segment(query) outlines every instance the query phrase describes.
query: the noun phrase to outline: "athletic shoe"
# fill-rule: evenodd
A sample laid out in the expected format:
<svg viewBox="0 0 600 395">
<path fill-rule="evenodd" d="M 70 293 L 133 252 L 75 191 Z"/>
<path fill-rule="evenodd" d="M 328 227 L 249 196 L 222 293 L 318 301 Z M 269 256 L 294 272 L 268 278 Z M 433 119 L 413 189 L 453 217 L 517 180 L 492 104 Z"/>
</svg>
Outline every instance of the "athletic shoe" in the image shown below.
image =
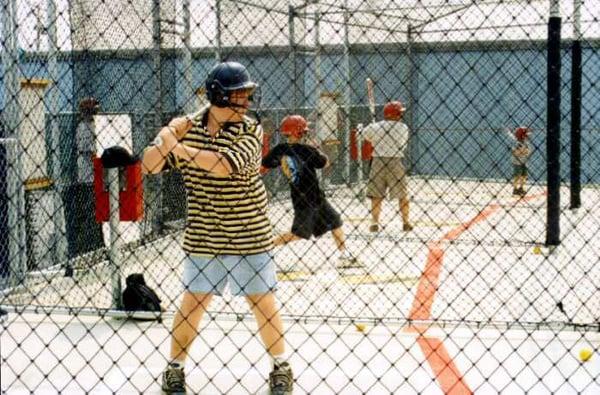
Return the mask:
<svg viewBox="0 0 600 395">
<path fill-rule="evenodd" d="M 269 376 L 269 383 L 270 391 L 271 395 L 291 395 L 293 391 L 293 374 L 290 366 L 286 361 L 278 365 L 275 365 L 273 370 Z"/>
<path fill-rule="evenodd" d="M 185 374 L 183 368 L 177 368 L 169 366 L 163 373 L 162 380 L 162 389 L 163 393 L 170 395 L 181 395 L 186 394 Z"/>
<path fill-rule="evenodd" d="M 337 268 L 342 269 L 360 268 L 364 267 L 364 264 L 358 260 L 359 259 L 351 255 L 343 255 L 339 257 L 338 261 Z"/>
</svg>

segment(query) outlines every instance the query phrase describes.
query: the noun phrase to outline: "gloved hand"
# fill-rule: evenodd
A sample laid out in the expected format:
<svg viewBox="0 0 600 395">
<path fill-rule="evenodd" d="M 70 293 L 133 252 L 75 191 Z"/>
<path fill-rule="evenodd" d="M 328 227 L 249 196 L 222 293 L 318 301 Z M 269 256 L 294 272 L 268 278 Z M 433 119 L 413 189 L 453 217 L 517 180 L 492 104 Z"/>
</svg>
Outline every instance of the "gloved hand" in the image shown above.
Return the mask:
<svg viewBox="0 0 600 395">
<path fill-rule="evenodd" d="M 362 137 L 362 134 L 364 126 L 362 123 L 358 123 L 356 127 L 357 135 L 357 136 Z"/>
</svg>

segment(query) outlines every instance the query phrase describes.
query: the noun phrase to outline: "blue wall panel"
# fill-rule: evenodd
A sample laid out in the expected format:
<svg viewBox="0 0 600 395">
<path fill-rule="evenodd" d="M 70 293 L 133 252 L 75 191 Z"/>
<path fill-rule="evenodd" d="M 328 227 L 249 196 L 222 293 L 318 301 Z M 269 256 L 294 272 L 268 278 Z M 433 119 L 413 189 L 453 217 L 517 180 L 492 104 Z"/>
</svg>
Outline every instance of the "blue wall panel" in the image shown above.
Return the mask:
<svg viewBox="0 0 600 395">
<path fill-rule="evenodd" d="M 531 180 L 543 182 L 545 178 L 546 79 L 546 49 L 507 49 L 502 50 L 428 51 L 415 52 L 415 105 L 412 109 L 414 124 L 412 156 L 414 173 L 455 178 L 465 177 L 507 179 L 511 177 L 510 154 L 511 141 L 502 130 L 524 125 L 534 128 L 532 140 L 534 151 L 530 164 Z M 65 60 L 60 62 L 59 98 L 61 111 L 72 111 L 80 98 L 92 93 L 100 99 L 104 111 L 131 112 L 137 114 L 136 132 L 143 141 L 153 134 L 152 123 L 145 121 L 156 108 L 155 81 L 151 56 L 128 59 Z M 296 65 L 300 81 L 294 79 L 289 52 L 246 54 L 241 50 L 227 57 L 245 63 L 253 77 L 262 87 L 262 108 L 292 108 L 295 84 L 298 88 L 302 106 L 315 106 L 314 56 L 298 54 Z M 352 105 L 366 106 L 365 78 L 370 77 L 375 81 L 378 109 L 388 99 L 399 99 L 408 105 L 409 91 L 409 66 L 405 50 L 376 53 L 354 49 L 350 60 Z M 583 48 L 582 181 L 599 183 L 600 90 L 596 88 L 600 82 L 600 52 L 591 48 Z M 163 89 L 162 108 L 165 113 L 180 112 L 184 104 L 182 67 L 181 58 L 163 58 Z M 561 155 L 561 176 L 564 181 L 569 181 L 570 69 L 569 50 L 563 50 L 563 74 L 561 141 L 563 148 Z M 345 68 L 343 56 L 339 53 L 322 54 L 320 90 L 344 93 Z M 215 63 L 214 56 L 194 57 L 192 64 L 193 89 L 203 85 L 206 74 Z M 47 78 L 46 66 L 38 60 L 30 60 L 21 67 L 27 77 Z M 0 108 L 5 98 L 0 94 Z"/>
<path fill-rule="evenodd" d="M 3 283 L 4 278 L 8 277 L 10 267 L 8 262 L 9 254 L 9 244 L 8 239 L 11 235 L 8 228 L 8 214 L 7 177 L 7 163 L 6 161 L 7 157 L 6 148 L 2 145 L 0 145 L 0 285 Z"/>
</svg>

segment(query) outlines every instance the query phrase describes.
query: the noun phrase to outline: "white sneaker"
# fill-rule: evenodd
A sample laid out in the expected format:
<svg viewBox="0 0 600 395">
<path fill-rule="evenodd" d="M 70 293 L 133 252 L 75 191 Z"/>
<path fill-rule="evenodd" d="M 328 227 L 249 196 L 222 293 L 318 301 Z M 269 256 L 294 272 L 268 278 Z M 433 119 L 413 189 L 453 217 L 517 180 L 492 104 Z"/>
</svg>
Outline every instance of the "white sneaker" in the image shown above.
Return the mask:
<svg viewBox="0 0 600 395">
<path fill-rule="evenodd" d="M 337 268 L 343 269 L 356 268 L 360 268 L 365 266 L 355 257 L 350 254 L 346 253 L 344 253 L 339 257 L 338 261 Z"/>
</svg>

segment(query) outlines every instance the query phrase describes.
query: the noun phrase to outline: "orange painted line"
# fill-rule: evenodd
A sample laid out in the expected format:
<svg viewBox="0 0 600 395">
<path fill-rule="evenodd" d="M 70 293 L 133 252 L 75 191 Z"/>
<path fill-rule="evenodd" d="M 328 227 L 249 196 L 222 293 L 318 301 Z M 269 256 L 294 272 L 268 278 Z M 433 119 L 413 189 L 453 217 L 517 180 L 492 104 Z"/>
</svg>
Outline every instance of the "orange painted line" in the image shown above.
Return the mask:
<svg viewBox="0 0 600 395">
<path fill-rule="evenodd" d="M 543 193 L 531 195 L 526 195 L 525 197 L 521 197 L 521 198 L 517 200 L 517 202 L 522 201 L 527 201 L 534 200 L 541 197 L 546 197 L 548 193 L 547 190 L 543 192 Z"/>
<path fill-rule="evenodd" d="M 428 254 L 425 268 L 420 280 L 409 316 L 410 320 L 425 320 L 430 319 L 431 310 L 435 295 L 439 286 L 439 281 L 443 260 L 444 252 L 441 246 L 441 241 L 451 241 L 459 237 L 465 231 L 474 225 L 484 220 L 500 208 L 496 203 L 487 207 L 472 219 L 447 233 L 439 241 L 428 244 Z"/>
<path fill-rule="evenodd" d="M 488 206 L 476 216 L 472 219 L 452 230 L 442 237 L 442 240 L 452 241 L 459 237 L 463 232 L 467 230 L 474 225 L 484 220 L 500 208 L 500 206 L 496 204 Z"/>
<path fill-rule="evenodd" d="M 439 285 L 439 280 L 443 259 L 444 252 L 439 243 L 435 242 L 430 244 L 428 247 L 429 250 L 424 271 L 419 282 L 415 297 L 409 317 L 412 320 L 425 320 L 429 319 L 434 298 Z"/>
<path fill-rule="evenodd" d="M 465 231 L 474 225 L 486 219 L 501 207 L 497 203 L 488 206 L 472 219 L 460 225 L 443 236 L 440 240 L 428 244 L 428 255 L 424 271 L 420 279 L 409 317 L 410 320 L 429 320 L 431 316 L 431 310 L 439 284 L 444 254 L 442 247 L 442 242 L 455 240 Z M 418 333 L 417 341 L 428 363 L 433 370 L 443 392 L 452 395 L 473 394 L 472 390 L 467 385 L 461 373 L 448 353 L 441 339 L 425 336 L 428 325 L 410 325 L 404 330 Z M 547 191 L 543 193 L 524 197 L 514 201 L 513 206 L 519 202 L 533 200 L 547 195 Z"/>
<path fill-rule="evenodd" d="M 442 341 L 438 339 L 424 336 L 418 336 L 417 341 L 430 366 L 434 372 L 444 394 L 452 395 L 474 394 L 465 382 L 463 376 L 454 363 Z"/>
<path fill-rule="evenodd" d="M 498 209 L 500 205 L 492 205 L 487 207 L 475 217 L 444 235 L 441 240 L 428 245 L 428 255 L 424 271 L 421 277 L 409 317 L 412 320 L 426 320 L 430 319 L 432 306 L 439 284 L 444 252 L 440 242 L 446 240 L 450 241 L 455 239 L 462 233 L 474 225 L 484 220 Z M 454 363 L 441 340 L 424 336 L 426 328 L 412 327 L 411 330 L 419 332 L 417 341 L 436 377 L 443 392 L 452 395 L 473 394 L 465 382 L 463 376 Z"/>
</svg>

